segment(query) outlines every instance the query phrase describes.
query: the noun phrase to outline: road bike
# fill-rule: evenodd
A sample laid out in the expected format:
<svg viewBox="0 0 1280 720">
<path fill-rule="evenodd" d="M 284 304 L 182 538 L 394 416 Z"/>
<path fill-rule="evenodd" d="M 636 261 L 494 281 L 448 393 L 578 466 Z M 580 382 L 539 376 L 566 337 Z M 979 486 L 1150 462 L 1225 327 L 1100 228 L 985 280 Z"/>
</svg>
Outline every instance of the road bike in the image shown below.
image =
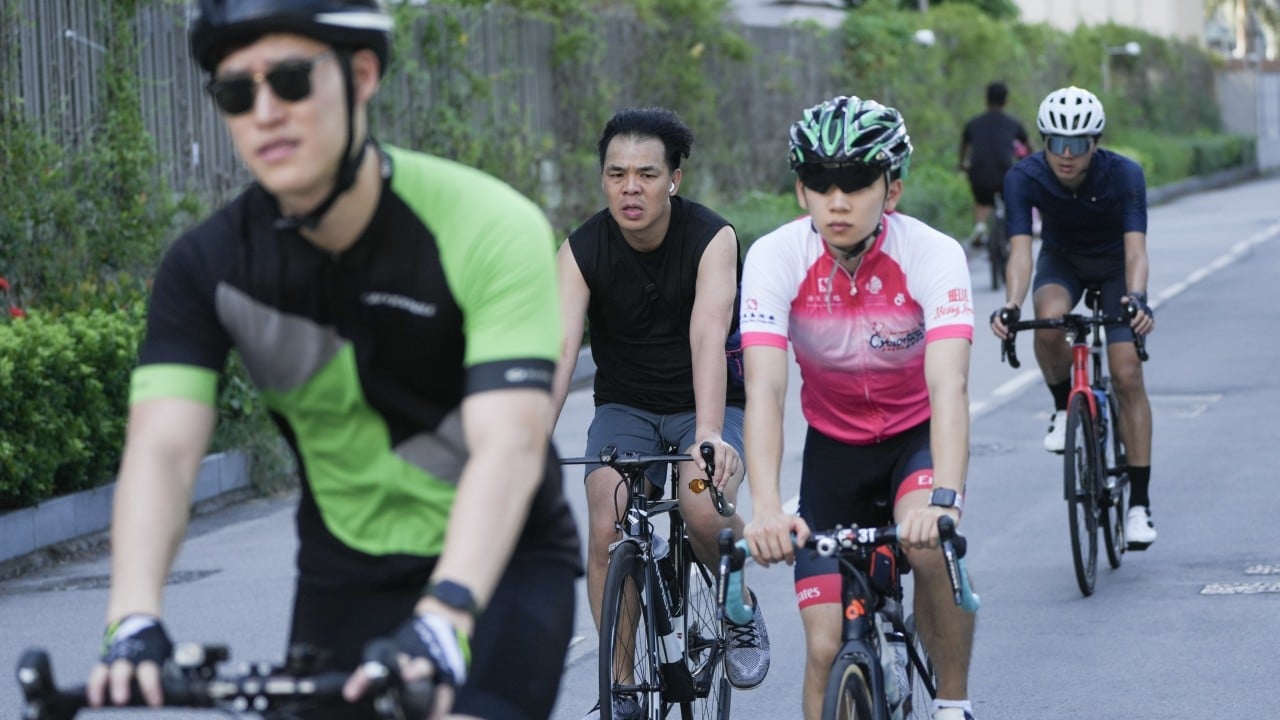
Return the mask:
<svg viewBox="0 0 1280 720">
<path fill-rule="evenodd" d="M 1068 505 L 1071 544 L 1076 577 L 1080 591 L 1087 597 L 1094 592 L 1097 564 L 1097 534 L 1101 527 L 1109 564 L 1114 569 L 1120 567 L 1123 553 L 1128 549 L 1124 536 L 1124 527 L 1129 501 L 1129 480 L 1127 472 L 1127 453 L 1119 427 L 1120 407 L 1109 376 L 1105 374 L 1102 354 L 1104 326 L 1111 324 L 1128 324 L 1137 313 L 1136 305 L 1127 305 L 1122 317 L 1106 317 L 1101 308 L 1101 290 L 1095 286 L 1086 289 L 1086 305 L 1092 309 L 1091 315 L 1067 314 L 1060 318 L 1020 320 L 1017 308 L 1005 308 L 1000 311 L 1001 320 L 1008 329 L 1008 335 L 1002 342 L 1002 358 L 1014 368 L 1021 367 L 1016 355 L 1016 332 L 1030 329 L 1060 329 L 1066 332 L 1072 351 L 1072 380 L 1067 411 L 1066 440 L 1064 448 L 1064 495 Z M 1139 358 L 1144 362 L 1149 358 L 1143 337 L 1135 333 L 1134 342 Z"/>
<path fill-rule="evenodd" d="M 303 709 L 348 705 L 341 692 L 350 673 L 335 671 L 315 672 L 316 654 L 304 648 L 292 648 L 286 664 L 245 663 L 233 671 L 224 669 L 230 654 L 225 644 L 178 643 L 171 659 L 165 663 L 161 677 L 165 708 L 195 708 L 217 710 L 232 716 L 251 715 L 270 720 L 287 720 Z M 362 668 L 371 679 L 371 705 L 378 716 L 387 720 L 404 720 L 425 715 L 425 709 L 430 708 L 435 686 L 427 681 L 407 683 L 400 679 L 394 646 L 387 640 L 370 642 Z M 24 698 L 22 720 L 70 720 L 89 707 L 84 685 L 57 686 L 48 654 L 42 648 L 27 649 L 20 658 L 15 674 Z M 130 707 L 136 711 L 145 704 L 135 683 Z"/>
<path fill-rule="evenodd" d="M 619 451 L 613 446 L 605 447 L 598 456 L 562 459 L 561 464 L 600 464 L 616 470 L 622 478 L 617 491 L 627 495 L 615 523 L 622 538 L 611 545 L 600 618 L 599 680 L 600 719 L 615 720 L 614 706 L 635 703 L 648 720 L 661 720 L 678 707 L 682 720 L 729 718 L 731 686 L 723 670 L 729 637 L 716 612 L 715 577 L 694 555 L 679 505 L 679 493 L 687 489 L 698 494 L 707 490 L 720 515 L 731 517 L 735 508 L 712 483 L 714 446 L 704 442 L 698 451 L 706 464 L 707 479 L 693 478 L 682 489 L 677 464 L 693 460 L 690 454 L 676 454 L 672 446 L 666 454 L 650 455 Z M 672 494 L 669 499 L 653 498 L 644 472 L 648 467 L 661 463 L 670 464 Z M 659 533 L 652 521 L 666 515 L 667 533 Z"/>
<path fill-rule="evenodd" d="M 842 643 L 830 670 L 823 700 L 822 720 L 876 720 L 929 719 L 937 681 L 925 649 L 917 635 L 914 615 L 904 615 L 901 575 L 908 571 L 905 554 L 898 545 L 897 526 L 839 528 L 810 535 L 803 548 L 838 559 L 842 578 Z M 733 544 L 732 536 L 721 532 L 718 574 L 718 608 L 727 622 L 737 622 L 750 610 L 729 598 L 738 598 L 749 548 L 744 540 Z M 945 516 L 939 518 L 940 545 L 956 605 L 976 613 L 981 599 L 973 592 L 964 559 L 967 549 L 966 538 L 956 532 L 953 518 Z"/>
</svg>

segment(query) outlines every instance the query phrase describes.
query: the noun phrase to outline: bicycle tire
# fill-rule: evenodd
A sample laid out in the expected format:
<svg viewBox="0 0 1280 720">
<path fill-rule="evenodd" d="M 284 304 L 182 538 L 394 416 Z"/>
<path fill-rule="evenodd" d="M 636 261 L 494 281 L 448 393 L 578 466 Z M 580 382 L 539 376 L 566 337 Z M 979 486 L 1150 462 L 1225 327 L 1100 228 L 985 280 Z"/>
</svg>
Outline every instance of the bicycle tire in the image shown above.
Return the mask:
<svg viewBox="0 0 1280 720">
<path fill-rule="evenodd" d="M 1127 452 L 1121 437 L 1117 401 L 1108 381 L 1105 394 L 1109 409 L 1108 447 L 1104 461 L 1108 488 L 1102 495 L 1102 521 L 1106 552 L 1110 567 L 1116 569 L 1120 567 L 1127 543 L 1124 530 L 1129 503 L 1129 486 L 1127 472 Z"/>
<path fill-rule="evenodd" d="M 660 694 L 661 685 L 656 648 L 657 637 L 641 593 L 646 585 L 649 568 L 635 542 L 621 542 L 612 550 L 603 593 L 599 657 L 600 720 L 614 720 L 614 699 L 629 696 L 638 703 L 644 716 L 656 720 L 666 717 Z"/>
<path fill-rule="evenodd" d="M 936 694 L 937 680 L 933 665 L 918 634 L 914 614 L 907 616 L 904 624 L 909 641 L 923 665 L 924 673 L 913 662 L 908 664 L 908 675 L 910 679 L 911 696 L 906 707 L 905 717 L 909 720 L 931 720 L 932 712 L 932 702 Z"/>
<path fill-rule="evenodd" d="M 991 275 L 991 290 L 999 290 L 1004 280 L 1008 251 L 1008 242 L 1005 231 L 1003 219 L 993 219 L 992 227 L 989 231 L 987 241 L 988 253 Z"/>
<path fill-rule="evenodd" d="M 1069 402 L 1064 453 L 1064 490 L 1068 508 L 1072 552 L 1076 578 L 1080 591 L 1087 597 L 1093 593 L 1096 581 L 1098 512 L 1097 489 L 1100 482 L 1099 475 L 1098 441 L 1088 403 L 1088 396 L 1082 393 L 1072 394 Z"/>
<path fill-rule="evenodd" d="M 685 559 L 680 568 L 680 576 L 684 611 L 678 620 L 683 626 L 685 642 L 685 663 L 693 679 L 696 698 L 692 701 L 680 703 L 682 720 L 722 720 L 728 717 L 731 686 L 725 674 L 724 656 L 727 646 L 724 627 L 718 616 L 715 576 L 695 558 L 689 540 L 685 537 L 681 543 L 683 550 L 680 556 Z"/>
<path fill-rule="evenodd" d="M 872 695 L 866 677 L 865 669 L 851 655 L 838 655 L 832 666 L 824 694 L 822 716 L 823 720 L 872 720 Z"/>
</svg>

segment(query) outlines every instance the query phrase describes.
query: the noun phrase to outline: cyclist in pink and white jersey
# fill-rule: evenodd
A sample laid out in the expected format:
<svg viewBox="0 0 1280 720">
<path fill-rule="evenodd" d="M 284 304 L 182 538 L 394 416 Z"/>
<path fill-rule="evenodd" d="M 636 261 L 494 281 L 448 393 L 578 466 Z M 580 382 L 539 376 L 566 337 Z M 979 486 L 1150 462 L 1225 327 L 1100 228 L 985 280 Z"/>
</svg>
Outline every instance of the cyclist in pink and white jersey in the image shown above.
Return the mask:
<svg viewBox="0 0 1280 720">
<path fill-rule="evenodd" d="M 937 519 L 947 513 L 959 524 L 968 457 L 969 426 L 967 380 L 974 323 L 969 274 L 963 250 L 956 241 L 913 218 L 895 212 L 913 150 L 900 112 L 874 101 L 840 96 L 808 109 L 791 130 L 790 155 L 799 205 L 810 213 L 754 242 L 744 266 L 741 315 L 747 394 L 744 432 L 748 473 L 755 514 L 745 531 L 753 556 L 763 563 L 793 562 L 807 649 L 803 701 L 805 718 L 819 717 L 826 677 L 841 638 L 840 577 L 836 562 L 793 550 L 792 533 L 801 544 L 812 530 L 826 530 L 838 524 L 881 525 L 896 522 L 916 580 L 915 615 L 939 680 L 933 716 L 941 720 L 973 720 L 967 682 L 974 618 L 955 606 L 938 546 Z M 809 426 L 803 456 L 798 517 L 784 513 L 780 492 L 784 400 L 788 378 L 788 341 L 801 368 L 801 407 Z"/>
</svg>

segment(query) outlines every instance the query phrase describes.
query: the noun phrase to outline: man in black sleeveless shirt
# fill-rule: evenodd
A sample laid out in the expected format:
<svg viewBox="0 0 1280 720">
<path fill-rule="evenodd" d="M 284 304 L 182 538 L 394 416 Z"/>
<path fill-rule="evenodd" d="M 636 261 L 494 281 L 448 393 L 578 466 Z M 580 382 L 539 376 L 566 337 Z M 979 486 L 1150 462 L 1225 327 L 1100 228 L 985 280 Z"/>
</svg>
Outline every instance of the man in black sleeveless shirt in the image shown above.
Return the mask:
<svg viewBox="0 0 1280 720">
<path fill-rule="evenodd" d="M 584 316 L 589 322 L 591 352 L 597 368 L 594 383 L 595 416 L 588 432 L 586 454 L 593 455 L 612 443 L 622 452 L 661 453 L 668 444 L 690 453 L 707 440 L 716 447 L 713 482 L 734 502 L 743 476 L 742 422 L 745 394 L 726 361 L 726 340 L 737 328 L 736 298 L 741 266 L 734 227 L 710 209 L 676 195 L 682 178 L 680 159 L 689 155 L 693 134 L 673 111 L 661 108 L 620 110 L 606 125 L 598 145 L 602 187 L 609 205 L 576 229 L 559 250 L 557 260 L 566 340 L 552 389 L 557 416 L 567 395 L 583 336 Z M 610 543 L 618 539 L 619 475 L 607 466 L 587 466 L 585 482 L 589 507 L 588 554 L 588 595 L 597 629 Z M 752 623 L 736 633 L 728 657 L 727 676 L 737 687 L 754 687 L 762 681 L 769 665 L 768 639 L 758 605 Z M 711 564 L 717 556 L 716 534 L 728 526 L 740 537 L 743 525 L 740 517 L 721 518 L 706 495 L 685 492 L 679 495 L 698 559 Z M 683 478 L 706 476 L 700 457 L 679 470 Z M 657 488 L 665 482 L 665 466 L 650 467 L 649 481 Z M 638 715 L 639 706 L 616 707 L 614 718 Z"/>
</svg>

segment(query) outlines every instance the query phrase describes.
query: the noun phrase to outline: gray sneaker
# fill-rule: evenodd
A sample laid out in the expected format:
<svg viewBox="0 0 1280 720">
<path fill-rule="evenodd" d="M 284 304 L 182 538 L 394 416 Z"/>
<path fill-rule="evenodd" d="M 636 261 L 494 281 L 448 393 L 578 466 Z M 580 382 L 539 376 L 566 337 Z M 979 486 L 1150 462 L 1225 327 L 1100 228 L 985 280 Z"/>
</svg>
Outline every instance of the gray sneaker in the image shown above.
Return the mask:
<svg viewBox="0 0 1280 720">
<path fill-rule="evenodd" d="M 613 698 L 613 709 L 612 716 L 613 720 L 643 720 L 643 710 L 635 697 L 630 695 L 620 695 Z M 601 717 L 600 704 L 598 703 L 584 716 L 584 720 L 597 720 Z"/>
<path fill-rule="evenodd" d="M 766 676 L 770 665 L 770 644 L 766 626 L 755 594 L 751 591 L 751 600 L 754 608 L 752 620 L 747 624 L 740 626 L 729 624 L 729 639 L 726 660 L 726 675 L 731 684 L 740 689 L 751 689 L 762 683 Z"/>
</svg>

